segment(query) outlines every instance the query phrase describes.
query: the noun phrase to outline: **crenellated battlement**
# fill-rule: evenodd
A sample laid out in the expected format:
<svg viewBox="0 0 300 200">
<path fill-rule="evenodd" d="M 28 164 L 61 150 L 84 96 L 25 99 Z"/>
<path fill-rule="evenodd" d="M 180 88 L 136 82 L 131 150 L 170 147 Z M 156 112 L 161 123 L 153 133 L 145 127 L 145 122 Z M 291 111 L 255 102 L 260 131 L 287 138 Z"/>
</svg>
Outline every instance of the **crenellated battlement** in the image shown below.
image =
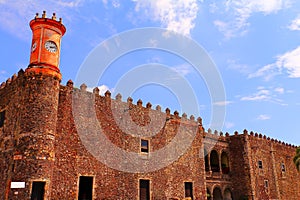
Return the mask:
<svg viewBox="0 0 300 200">
<path fill-rule="evenodd" d="M 19 75 L 15 74 L 9 78 L 5 81 L 0 84 L 0 91 L 5 89 L 9 86 L 13 84 L 19 77 L 23 76 L 24 72 L 22 68 L 21 70 L 19 70 L 18 74 Z"/>
<path fill-rule="evenodd" d="M 113 99 L 109 90 L 104 93 L 104 95 L 100 95 L 100 91 L 98 87 L 95 87 L 92 91 L 88 91 L 88 86 L 84 83 L 79 86 L 79 88 L 75 88 L 72 80 L 69 80 L 65 86 L 75 91 L 79 92 L 83 92 L 87 93 L 91 95 L 95 95 L 95 97 L 103 98 L 107 101 L 115 101 L 116 103 L 120 103 L 127 104 L 130 109 L 137 108 L 145 111 L 149 110 L 154 111 L 162 113 L 161 114 L 166 116 L 166 121 L 171 121 L 169 122 L 188 124 L 201 126 L 203 133 L 203 137 L 211 138 L 211 139 L 223 141 L 227 141 L 228 138 L 233 136 L 244 135 L 251 137 L 268 141 L 276 144 L 280 144 L 289 147 L 296 148 L 297 146 L 280 141 L 276 139 L 271 138 L 261 134 L 262 133 L 254 133 L 252 130 L 249 134 L 245 128 L 241 134 L 236 130 L 233 134 L 227 133 L 229 132 L 224 133 L 221 131 L 214 130 L 213 132 L 209 127 L 206 132 L 203 126 L 202 119 L 203 118 L 199 117 L 197 119 L 192 115 L 190 115 L 189 119 L 186 113 L 181 113 L 181 117 L 177 109 L 171 115 L 171 110 L 167 107 L 164 112 L 159 104 L 154 107 L 156 108 L 152 108 L 152 103 L 148 102 L 144 105 L 142 100 L 138 99 L 135 105 L 133 100 L 130 96 L 123 102 L 122 96 L 119 92 Z"/>
<path fill-rule="evenodd" d="M 225 136 L 222 131 L 220 132 L 219 133 L 216 129 L 213 133 L 210 128 L 205 132 L 204 136 L 210 138 L 219 138 L 219 140 L 223 140 L 232 136 L 238 136 L 243 135 L 251 137 L 262 140 L 267 140 L 265 141 L 271 142 L 275 144 L 279 144 L 285 146 L 293 148 L 297 148 L 297 146 L 275 139 L 269 137 L 260 133 L 255 132 L 255 133 L 252 131 L 251 130 L 249 134 L 248 132 L 249 131 L 245 129 L 244 128 L 243 133 L 238 133 L 240 132 L 236 131 L 231 135 L 227 132 L 226 131 Z"/>
<path fill-rule="evenodd" d="M 83 92 L 96 97 L 103 98 L 107 101 L 115 101 L 116 103 L 120 103 L 127 104 L 129 109 L 137 108 L 145 111 L 149 110 L 157 112 L 159 112 L 163 115 L 166 115 L 166 121 L 188 125 L 197 125 L 202 127 L 202 119 L 203 118 L 199 117 L 197 119 L 192 115 L 188 118 L 186 113 L 184 113 L 180 116 L 179 112 L 176 109 L 171 115 L 171 110 L 168 108 L 165 109 L 164 113 L 160 105 L 156 105 L 156 106 L 153 110 L 152 105 L 149 101 L 144 105 L 142 100 L 140 99 L 137 100 L 136 104 L 134 104 L 133 99 L 129 97 L 124 101 L 122 100 L 122 96 L 119 92 L 114 99 L 111 97 L 111 93 L 108 89 L 104 94 L 104 96 L 100 95 L 100 91 L 98 87 L 93 88 L 92 91 L 88 91 L 88 86 L 84 83 L 79 86 L 79 88 L 74 87 L 74 84 L 72 80 L 69 80 L 66 85 L 68 87 L 76 92 Z"/>
</svg>

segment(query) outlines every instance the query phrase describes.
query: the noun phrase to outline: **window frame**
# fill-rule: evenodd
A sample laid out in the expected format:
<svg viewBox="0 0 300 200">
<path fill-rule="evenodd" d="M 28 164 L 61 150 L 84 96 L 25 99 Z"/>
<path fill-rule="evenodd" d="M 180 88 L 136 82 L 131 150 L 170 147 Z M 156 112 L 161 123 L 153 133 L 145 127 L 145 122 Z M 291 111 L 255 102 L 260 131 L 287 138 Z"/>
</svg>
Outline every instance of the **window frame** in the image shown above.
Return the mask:
<svg viewBox="0 0 300 200">
<path fill-rule="evenodd" d="M 286 172 L 286 168 L 284 162 L 281 162 L 280 166 L 281 168 L 281 172 L 285 173 Z"/>
<path fill-rule="evenodd" d="M 143 139 L 143 137 L 140 141 L 140 152 L 144 154 L 148 154 L 150 152 L 149 149 L 150 147 L 149 143 L 150 143 L 148 139 Z M 146 142 L 146 145 L 143 144 L 143 142 Z"/>
<path fill-rule="evenodd" d="M 258 169 L 262 170 L 263 168 L 263 164 L 262 160 L 258 160 Z"/>
</svg>

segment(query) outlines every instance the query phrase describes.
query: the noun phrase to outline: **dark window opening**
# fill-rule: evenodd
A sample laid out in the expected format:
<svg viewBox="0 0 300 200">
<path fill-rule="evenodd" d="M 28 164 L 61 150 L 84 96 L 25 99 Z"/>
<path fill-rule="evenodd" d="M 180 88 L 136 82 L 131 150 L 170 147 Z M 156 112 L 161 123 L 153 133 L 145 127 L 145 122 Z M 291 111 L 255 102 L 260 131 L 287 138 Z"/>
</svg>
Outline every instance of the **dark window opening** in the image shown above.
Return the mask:
<svg viewBox="0 0 300 200">
<path fill-rule="evenodd" d="M 44 200 L 45 186 L 45 182 L 35 181 L 32 184 L 31 200 Z"/>
<path fill-rule="evenodd" d="M 149 141 L 147 140 L 143 140 L 142 138 L 141 143 L 141 152 L 148 153 L 149 151 Z"/>
<path fill-rule="evenodd" d="M 207 187 L 206 192 L 206 194 L 207 200 L 212 200 L 212 196 L 211 193 Z"/>
<path fill-rule="evenodd" d="M 284 163 L 281 163 L 281 171 L 284 172 L 286 171 Z"/>
<path fill-rule="evenodd" d="M 93 177 L 84 176 L 80 176 L 79 183 L 79 187 L 78 200 L 92 200 L 93 186 Z"/>
<path fill-rule="evenodd" d="M 219 159 L 219 158 L 218 154 L 216 150 L 213 150 L 210 155 L 210 163 L 212 172 L 220 172 Z"/>
<path fill-rule="evenodd" d="M 269 185 L 268 180 L 265 180 L 264 182 L 264 186 L 267 191 L 268 191 Z"/>
<path fill-rule="evenodd" d="M 5 119 L 5 110 L 1 112 L 0 113 L 0 127 L 3 127 Z"/>
<path fill-rule="evenodd" d="M 233 200 L 231 191 L 228 187 L 226 190 L 225 188 L 224 195 L 224 200 L 232 200 L 232 198 Z"/>
<path fill-rule="evenodd" d="M 186 182 L 184 183 L 185 187 L 185 197 L 191 197 L 189 198 L 193 199 L 193 186 L 192 182 Z"/>
<path fill-rule="evenodd" d="M 213 194 L 213 200 L 222 200 L 223 199 L 221 189 L 217 187 L 215 189 L 214 187 Z"/>
<path fill-rule="evenodd" d="M 139 180 L 139 188 L 140 196 L 139 194 L 140 198 L 138 199 L 143 200 L 150 200 L 150 181 L 148 180 L 141 180 L 143 179 Z"/>
<path fill-rule="evenodd" d="M 208 155 L 205 155 L 205 171 L 209 171 L 209 162 Z"/>
<path fill-rule="evenodd" d="M 263 168 L 263 165 L 261 160 L 259 160 L 258 163 L 258 168 L 261 169 Z"/>
<path fill-rule="evenodd" d="M 227 155 L 224 151 L 221 155 L 221 163 L 222 173 L 224 174 L 228 174 L 229 172 L 229 160 Z"/>
<path fill-rule="evenodd" d="M 268 182 L 269 181 L 265 180 L 265 187 L 268 188 Z"/>
</svg>

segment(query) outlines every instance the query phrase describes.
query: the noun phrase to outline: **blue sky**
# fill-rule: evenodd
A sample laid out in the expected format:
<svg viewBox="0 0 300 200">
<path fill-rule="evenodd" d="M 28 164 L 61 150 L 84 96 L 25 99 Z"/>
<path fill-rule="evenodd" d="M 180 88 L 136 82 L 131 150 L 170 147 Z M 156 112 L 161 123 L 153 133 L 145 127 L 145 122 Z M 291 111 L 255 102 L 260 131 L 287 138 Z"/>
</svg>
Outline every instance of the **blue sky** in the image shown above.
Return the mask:
<svg viewBox="0 0 300 200">
<path fill-rule="evenodd" d="M 92 50 L 96 48 L 100 43 L 113 36 L 129 30 L 148 27 L 158 27 L 177 32 L 195 41 L 203 47 L 215 64 L 222 78 L 226 96 L 224 101 L 214 101 L 206 83 L 200 75 L 196 73 L 192 66 L 183 59 L 170 53 L 155 49 L 144 49 L 131 52 L 116 59 L 107 69 L 98 84 L 104 90 L 109 89 L 114 93 L 116 85 L 122 76 L 138 66 L 151 63 L 161 64 L 167 66 L 183 76 L 195 91 L 198 103 L 198 110 L 207 130 L 211 126 L 212 106 L 226 107 L 226 115 L 222 131 L 231 133 L 245 129 L 263 134 L 296 145 L 300 144 L 300 129 L 297 125 L 300 121 L 300 2 L 296 0 L 242 0 L 236 1 L 214 0 L 145 0 L 141 1 L 135 0 L 80 0 L 74 1 L 50 0 L 46 1 L 22 0 L 0 0 L 0 39 L 2 47 L 1 53 L 0 82 L 4 81 L 22 68 L 26 68 L 29 62 L 31 39 L 31 31 L 28 24 L 37 12 L 41 13 L 44 9 L 50 17 L 54 11 L 58 17 L 62 17 L 64 24 L 67 28 L 67 32 L 62 41 L 61 58 L 60 68 L 63 75 L 62 85 L 70 79 L 75 80 L 82 64 Z M 168 106 L 173 113 L 176 109 L 181 113 L 197 115 L 192 109 L 183 110 L 176 93 L 159 84 L 148 84 L 135 89 L 131 95 L 135 102 L 140 98 L 146 104 L 149 100 L 154 107 L 160 104 L 163 110 Z M 143 80 L 147 74 L 135 78 Z M 127 96 L 122 97 L 126 102 Z"/>
</svg>

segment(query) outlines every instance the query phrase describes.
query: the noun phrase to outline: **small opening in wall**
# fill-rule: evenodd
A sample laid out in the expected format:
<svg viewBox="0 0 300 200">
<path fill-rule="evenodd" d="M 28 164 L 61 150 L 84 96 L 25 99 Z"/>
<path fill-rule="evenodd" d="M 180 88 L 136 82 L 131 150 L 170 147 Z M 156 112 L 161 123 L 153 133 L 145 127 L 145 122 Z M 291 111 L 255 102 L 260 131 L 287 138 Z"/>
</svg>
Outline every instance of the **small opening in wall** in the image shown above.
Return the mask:
<svg viewBox="0 0 300 200">
<path fill-rule="evenodd" d="M 186 182 L 184 183 L 185 187 L 185 196 L 186 198 L 190 198 L 193 199 L 193 183 L 191 182 Z"/>
<path fill-rule="evenodd" d="M 141 139 L 141 152 L 146 153 L 150 152 L 149 151 L 149 141 L 144 139 Z"/>
<path fill-rule="evenodd" d="M 268 180 L 264 180 L 264 186 L 267 191 L 269 187 L 269 185 Z"/>
<path fill-rule="evenodd" d="M 140 179 L 139 182 L 139 199 L 142 200 L 150 200 L 150 181 L 148 180 L 144 180 Z"/>
<path fill-rule="evenodd" d="M 258 167 L 259 169 L 263 169 L 263 164 L 261 160 L 259 160 L 258 163 Z"/>
<path fill-rule="evenodd" d="M 85 176 L 80 176 L 79 181 L 79 187 L 78 200 L 92 200 L 93 184 L 93 177 Z"/>
<path fill-rule="evenodd" d="M 6 110 L 0 112 L 0 127 L 3 127 L 5 119 L 5 111 Z"/>
<path fill-rule="evenodd" d="M 283 163 L 281 163 L 281 170 L 282 172 L 286 172 L 285 164 Z"/>
<path fill-rule="evenodd" d="M 34 181 L 32 184 L 31 200 L 44 200 L 45 186 L 45 182 L 39 181 Z"/>
</svg>

